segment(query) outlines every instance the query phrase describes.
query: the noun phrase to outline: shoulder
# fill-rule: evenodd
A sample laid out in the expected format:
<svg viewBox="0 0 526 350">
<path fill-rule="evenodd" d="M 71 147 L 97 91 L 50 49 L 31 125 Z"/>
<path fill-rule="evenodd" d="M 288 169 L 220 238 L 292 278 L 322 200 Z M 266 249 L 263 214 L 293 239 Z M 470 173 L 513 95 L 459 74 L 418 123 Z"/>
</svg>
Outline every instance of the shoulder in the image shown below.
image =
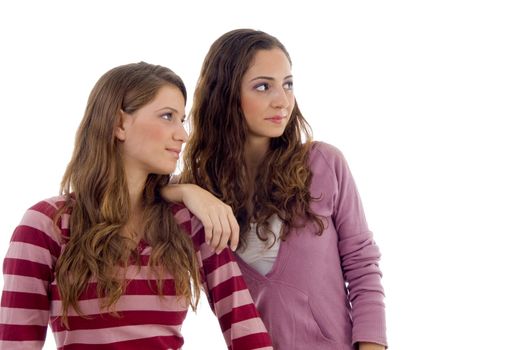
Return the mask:
<svg viewBox="0 0 526 350">
<path fill-rule="evenodd" d="M 62 237 L 66 235 L 69 230 L 69 211 L 67 210 L 60 214 L 60 217 L 56 217 L 58 212 L 66 202 L 65 196 L 59 196 L 41 200 L 27 209 L 13 234 L 12 240 L 30 242 L 35 245 L 50 248 L 54 251 L 58 249 L 59 245 L 62 241 Z"/>
<path fill-rule="evenodd" d="M 27 225 L 34 223 L 51 222 L 55 221 L 55 217 L 60 209 L 64 206 L 66 202 L 66 198 L 63 196 L 56 196 L 58 197 L 53 197 L 42 200 L 36 203 L 27 209 L 22 219 L 22 224 Z M 64 212 L 64 215 L 69 215 L 69 210 Z"/>
<path fill-rule="evenodd" d="M 345 162 L 345 158 L 341 150 L 331 144 L 319 141 L 315 141 L 311 143 L 310 156 L 310 161 L 311 167 L 324 166 L 334 167 L 334 164 L 337 163 Z"/>
<path fill-rule="evenodd" d="M 36 212 L 49 218 L 53 219 L 58 211 L 58 210 L 62 208 L 66 202 L 65 196 L 54 196 L 56 197 L 51 197 L 40 201 L 30 207 L 27 211 L 30 212 Z"/>
</svg>

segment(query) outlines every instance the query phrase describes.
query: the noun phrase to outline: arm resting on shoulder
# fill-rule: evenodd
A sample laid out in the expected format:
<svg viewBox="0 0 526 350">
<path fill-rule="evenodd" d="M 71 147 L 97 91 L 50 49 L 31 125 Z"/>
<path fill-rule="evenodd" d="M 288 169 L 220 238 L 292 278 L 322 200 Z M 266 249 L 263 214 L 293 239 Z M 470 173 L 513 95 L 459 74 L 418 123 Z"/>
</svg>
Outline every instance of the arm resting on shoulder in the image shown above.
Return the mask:
<svg viewBox="0 0 526 350">
<path fill-rule="evenodd" d="M 218 253 L 227 246 L 230 240 L 230 248 L 235 251 L 237 247 L 239 239 L 239 226 L 231 208 L 209 192 L 194 184 L 170 184 L 161 189 L 161 194 L 166 201 L 183 203 L 203 224 L 206 241 Z"/>
</svg>

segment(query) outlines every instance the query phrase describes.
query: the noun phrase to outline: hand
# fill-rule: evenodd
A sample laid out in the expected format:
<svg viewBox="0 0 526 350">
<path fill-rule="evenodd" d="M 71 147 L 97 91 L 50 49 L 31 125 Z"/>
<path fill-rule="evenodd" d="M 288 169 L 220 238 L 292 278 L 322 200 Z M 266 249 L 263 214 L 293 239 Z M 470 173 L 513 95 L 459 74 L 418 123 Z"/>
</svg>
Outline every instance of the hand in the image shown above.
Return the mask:
<svg viewBox="0 0 526 350">
<path fill-rule="evenodd" d="M 161 195 L 167 200 L 173 202 L 183 202 L 188 209 L 202 222 L 205 232 L 205 240 L 217 254 L 224 249 L 230 240 L 230 247 L 234 252 L 237 248 L 239 240 L 239 226 L 231 208 L 209 192 L 196 185 L 190 184 L 172 184 L 164 187 L 161 191 Z"/>
<path fill-rule="evenodd" d="M 385 347 L 382 345 L 374 343 L 364 342 L 359 342 L 359 350 L 385 350 Z"/>
</svg>

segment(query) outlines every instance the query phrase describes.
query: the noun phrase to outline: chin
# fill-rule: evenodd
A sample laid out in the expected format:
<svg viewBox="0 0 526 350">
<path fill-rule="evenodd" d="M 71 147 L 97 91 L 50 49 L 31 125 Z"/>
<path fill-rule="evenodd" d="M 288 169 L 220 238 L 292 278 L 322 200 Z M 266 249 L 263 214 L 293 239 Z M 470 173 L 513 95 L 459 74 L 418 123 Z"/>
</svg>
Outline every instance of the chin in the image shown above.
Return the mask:
<svg viewBox="0 0 526 350">
<path fill-rule="evenodd" d="M 156 170 L 151 173 L 153 173 L 159 175 L 170 175 L 174 173 L 176 169 L 175 165 L 170 167 L 166 167 L 154 169 Z"/>
<path fill-rule="evenodd" d="M 170 169 L 169 169 L 162 174 L 163 175 L 170 175 L 175 173 L 176 169 L 175 167 Z"/>
<path fill-rule="evenodd" d="M 267 136 L 270 138 L 277 138 L 281 137 L 284 133 L 284 131 L 276 133 L 273 133 Z"/>
</svg>

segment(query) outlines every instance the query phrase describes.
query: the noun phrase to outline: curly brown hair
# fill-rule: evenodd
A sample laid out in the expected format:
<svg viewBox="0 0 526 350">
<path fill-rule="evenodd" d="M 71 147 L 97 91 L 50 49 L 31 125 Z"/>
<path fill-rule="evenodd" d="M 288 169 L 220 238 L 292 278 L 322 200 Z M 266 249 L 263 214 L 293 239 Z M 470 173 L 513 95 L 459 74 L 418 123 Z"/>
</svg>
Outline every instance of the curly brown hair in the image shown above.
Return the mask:
<svg viewBox="0 0 526 350">
<path fill-rule="evenodd" d="M 244 148 L 248 130 L 241 104 L 241 82 L 244 75 L 251 65 L 255 55 L 260 50 L 269 50 L 277 48 L 283 51 L 290 63 L 290 56 L 282 43 L 276 38 L 264 32 L 250 29 L 237 29 L 224 34 L 214 42 L 204 60 L 194 95 L 193 106 L 190 115 L 192 131 L 185 148 L 184 166 L 180 181 L 194 183 L 206 189 L 232 207 L 240 226 L 241 244 L 245 244 L 245 237 L 251 221 L 255 221 L 259 238 L 263 240 L 268 239 L 270 231 L 268 221 L 271 216 L 276 215 L 283 221 L 283 229 L 279 236 L 284 240 L 292 227 L 302 227 L 307 220 L 313 220 L 319 228 L 319 235 L 323 232 L 325 222 L 310 209 L 312 198 L 309 189 L 312 175 L 308 163 L 309 152 L 312 144 L 312 133 L 309 125 L 301 113 L 297 103 L 293 108 L 289 123 L 281 136 L 271 139 L 269 148 L 257 171 L 255 184 L 249 183 L 244 155 Z"/>
<path fill-rule="evenodd" d="M 60 191 L 66 198 L 65 204 L 57 214 L 56 219 L 66 211 L 70 212 L 70 234 L 64 249 L 57 262 L 56 274 L 57 284 L 62 301 L 62 322 L 68 326 L 67 311 L 70 306 L 80 315 L 79 298 L 91 280 L 97 281 L 97 293 L 102 300 L 101 307 L 111 310 L 122 294 L 126 283 L 124 276 L 119 274 L 120 269 L 139 258 L 135 247 L 137 242 L 121 234 L 131 215 L 131 206 L 123 162 L 118 141 L 114 135 L 114 131 L 119 122 L 119 110 L 132 114 L 153 99 L 161 87 L 168 85 L 178 88 L 182 93 L 186 103 L 187 95 L 183 81 L 172 71 L 164 67 L 141 62 L 113 68 L 102 76 L 91 91 L 83 119 L 78 129 L 72 158 L 64 174 Z M 142 199 L 145 239 L 152 247 L 149 264 L 156 280 L 157 292 L 162 295 L 162 287 L 167 273 L 173 277 L 178 294 L 184 297 L 194 309 L 199 296 L 199 269 L 192 242 L 175 221 L 170 204 L 162 199 L 158 190 L 169 182 L 169 175 L 150 174 L 145 182 Z"/>
</svg>

